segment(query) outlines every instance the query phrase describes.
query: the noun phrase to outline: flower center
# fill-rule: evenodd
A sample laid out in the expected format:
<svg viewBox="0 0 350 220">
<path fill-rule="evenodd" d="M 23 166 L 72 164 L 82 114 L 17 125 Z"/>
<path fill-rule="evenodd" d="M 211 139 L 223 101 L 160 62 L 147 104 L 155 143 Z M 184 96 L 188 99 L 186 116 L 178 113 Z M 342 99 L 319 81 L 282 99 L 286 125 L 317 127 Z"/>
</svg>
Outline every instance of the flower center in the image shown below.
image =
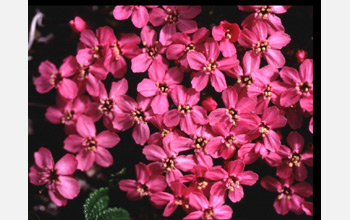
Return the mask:
<svg viewBox="0 0 350 220">
<path fill-rule="evenodd" d="M 64 124 L 68 121 L 69 121 L 73 118 L 74 114 L 74 111 L 72 110 L 70 111 L 66 111 L 64 112 L 64 116 L 61 121 L 62 124 Z"/>
<path fill-rule="evenodd" d="M 202 150 L 200 149 L 203 149 L 205 153 L 204 147 L 205 149 L 205 147 L 208 142 L 208 140 L 205 140 L 207 139 L 200 137 L 198 137 L 194 139 L 193 140 L 195 146 L 195 150 L 193 151 L 198 152 Z"/>
<path fill-rule="evenodd" d="M 237 178 L 232 176 L 233 177 L 229 177 L 226 181 L 226 186 L 230 191 L 234 191 L 236 187 L 238 189 L 240 186 L 240 184 Z"/>
<path fill-rule="evenodd" d="M 187 52 L 188 51 L 194 51 L 196 48 L 195 44 L 191 43 L 189 44 L 187 44 L 185 48 Z"/>
<path fill-rule="evenodd" d="M 257 41 L 256 45 L 255 43 L 254 45 L 253 43 L 252 50 L 256 50 L 254 51 L 258 54 L 260 54 L 261 52 L 264 53 L 268 51 L 266 50 L 272 48 L 268 45 L 268 41 L 266 40 L 262 41 Z"/>
<path fill-rule="evenodd" d="M 96 59 L 98 59 L 102 57 L 101 52 L 102 47 L 100 46 L 96 46 L 98 45 L 95 46 L 91 48 L 93 51 L 93 57 Z"/>
<path fill-rule="evenodd" d="M 165 22 L 172 24 L 176 25 L 175 24 L 177 23 L 179 19 L 178 20 L 179 15 L 177 11 L 178 10 L 174 10 L 174 11 L 169 8 L 167 8 L 166 11 L 168 15 L 164 18 Z"/>
<path fill-rule="evenodd" d="M 234 136 L 230 135 L 225 138 L 225 143 L 226 147 L 231 149 L 232 151 L 235 147 L 235 145 L 233 145 L 238 143 L 238 142 Z"/>
<path fill-rule="evenodd" d="M 138 183 L 137 187 L 137 191 L 139 194 L 141 198 L 145 196 L 148 196 L 148 187 L 144 184 Z"/>
<path fill-rule="evenodd" d="M 145 116 L 144 111 L 140 108 L 135 108 L 135 111 L 132 112 L 132 114 L 134 118 L 134 122 L 141 122 L 145 120 Z"/>
<path fill-rule="evenodd" d="M 96 142 L 95 137 L 90 137 L 92 138 L 88 138 L 84 139 L 83 146 L 85 151 L 87 151 L 91 153 L 95 152 L 97 147 L 97 140 Z"/>
<path fill-rule="evenodd" d="M 209 207 L 203 211 L 204 215 L 205 218 L 208 219 L 209 219 L 217 213 L 214 212 L 212 207 Z"/>
<path fill-rule="evenodd" d="M 269 83 L 264 91 L 264 96 L 269 100 L 271 100 L 271 96 L 272 92 L 271 93 L 272 88 L 272 84 L 270 83 Z"/>
<path fill-rule="evenodd" d="M 168 92 L 169 87 L 168 89 L 168 84 L 165 80 L 165 82 L 156 82 L 156 86 L 160 89 L 160 91 L 164 93 Z"/>
<path fill-rule="evenodd" d="M 162 129 L 161 134 L 162 138 L 163 137 L 167 136 L 170 132 L 168 129 Z"/>
<path fill-rule="evenodd" d="M 112 99 L 108 98 L 100 100 L 100 105 L 98 106 L 98 110 L 102 113 L 106 114 L 111 113 L 112 110 L 115 103 Z"/>
<path fill-rule="evenodd" d="M 288 156 L 289 160 L 288 165 L 289 167 L 293 167 L 293 165 L 298 166 L 296 167 L 300 167 L 300 163 L 301 157 L 298 153 L 295 153 L 291 154 Z"/>
<path fill-rule="evenodd" d="M 89 72 L 89 66 L 86 66 L 82 64 L 80 64 L 79 71 L 80 74 L 78 78 L 79 80 L 83 80 L 87 75 Z"/>
<path fill-rule="evenodd" d="M 292 193 L 290 189 L 290 188 L 285 186 L 285 188 L 284 186 L 281 190 L 280 188 L 278 198 L 280 201 L 282 198 L 285 199 L 290 200 L 292 195 Z"/>
<path fill-rule="evenodd" d="M 156 46 L 149 46 L 151 47 L 147 47 L 146 50 L 146 51 L 150 57 L 154 58 L 157 54 L 157 50 L 158 50 Z"/>
<path fill-rule="evenodd" d="M 270 13 L 271 9 L 270 10 L 270 6 L 266 6 L 266 5 L 264 6 L 260 6 L 256 8 L 256 10 L 258 14 L 259 17 L 262 18 L 267 18 Z"/>
<path fill-rule="evenodd" d="M 240 78 L 239 76 L 237 81 L 240 85 L 244 85 L 247 86 L 248 89 L 253 82 L 253 80 L 251 76 L 250 75 L 246 75 L 241 77 Z"/>
<path fill-rule="evenodd" d="M 197 188 L 200 190 L 205 189 L 208 184 L 208 182 L 202 177 L 198 177 L 197 180 Z"/>
<path fill-rule="evenodd" d="M 164 159 L 163 160 L 162 166 L 165 168 L 165 172 L 167 173 L 171 171 L 171 170 L 175 170 L 175 164 L 176 162 L 174 157 L 172 155 L 171 157 L 167 157 Z"/>
<path fill-rule="evenodd" d="M 121 52 L 119 47 L 117 43 L 117 42 L 114 43 L 109 47 L 112 48 L 113 51 L 116 58 L 117 59 L 119 59 L 121 55 Z"/>
<path fill-rule="evenodd" d="M 213 70 L 214 70 L 218 67 L 217 66 L 216 62 L 212 59 L 210 59 L 206 66 L 203 67 L 203 71 L 210 72 Z"/>
<path fill-rule="evenodd" d="M 226 113 L 226 114 L 229 118 L 233 125 L 236 125 L 236 121 L 239 117 L 238 113 L 235 109 L 231 108 L 227 108 L 225 109 Z"/>
<path fill-rule="evenodd" d="M 265 137 L 269 132 L 269 128 L 266 124 L 262 123 L 259 127 L 259 131 L 262 135 L 260 136 Z"/>
<path fill-rule="evenodd" d="M 305 93 L 309 92 L 310 88 L 312 87 L 311 83 L 305 82 L 299 82 L 301 83 L 297 83 L 296 89 L 305 94 Z"/>
<path fill-rule="evenodd" d="M 57 86 L 60 81 L 62 81 L 63 78 L 61 73 L 54 73 L 52 74 L 51 75 L 50 82 L 52 85 Z"/>
<path fill-rule="evenodd" d="M 185 104 L 187 105 L 180 105 L 178 106 L 178 110 L 183 114 L 190 113 L 192 109 L 189 105 Z"/>
</svg>

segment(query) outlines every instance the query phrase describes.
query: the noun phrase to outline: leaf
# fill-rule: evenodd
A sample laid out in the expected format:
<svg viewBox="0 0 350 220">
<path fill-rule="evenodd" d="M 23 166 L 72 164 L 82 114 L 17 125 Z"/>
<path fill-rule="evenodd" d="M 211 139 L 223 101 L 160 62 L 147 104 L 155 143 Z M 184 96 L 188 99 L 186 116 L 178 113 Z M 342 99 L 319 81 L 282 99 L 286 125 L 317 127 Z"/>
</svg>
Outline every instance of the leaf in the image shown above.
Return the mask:
<svg viewBox="0 0 350 220">
<path fill-rule="evenodd" d="M 102 211 L 99 216 L 97 216 L 96 220 L 129 220 L 129 213 L 125 209 L 119 208 L 113 207 L 115 208 L 110 208 Z"/>
<path fill-rule="evenodd" d="M 106 187 L 104 187 L 96 190 L 92 192 L 86 200 L 83 207 L 84 209 L 85 220 L 95 220 L 100 213 L 104 210 L 107 209 L 109 200 L 108 194 L 108 190 L 110 190 Z"/>
</svg>

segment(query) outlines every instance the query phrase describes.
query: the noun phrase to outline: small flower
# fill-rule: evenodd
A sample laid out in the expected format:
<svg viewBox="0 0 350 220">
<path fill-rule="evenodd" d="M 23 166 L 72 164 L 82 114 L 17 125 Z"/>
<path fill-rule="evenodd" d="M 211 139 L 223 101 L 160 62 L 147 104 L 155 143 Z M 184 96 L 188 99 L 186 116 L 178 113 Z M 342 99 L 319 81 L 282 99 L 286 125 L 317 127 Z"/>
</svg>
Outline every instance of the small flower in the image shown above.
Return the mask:
<svg viewBox="0 0 350 220">
<path fill-rule="evenodd" d="M 300 49 L 296 52 L 296 56 L 298 63 L 302 63 L 306 58 L 308 54 L 305 50 Z"/>
<path fill-rule="evenodd" d="M 236 55 L 236 49 L 233 43 L 237 41 L 241 31 L 237 23 L 230 23 L 226 21 L 221 21 L 219 25 L 220 26 L 214 26 L 212 29 L 212 35 L 215 41 L 220 41 L 220 45 L 219 47 L 221 52 L 224 57 L 232 57 L 235 53 Z"/>
<path fill-rule="evenodd" d="M 76 159 L 73 155 L 69 154 L 64 155 L 55 165 L 51 152 L 47 148 L 41 147 L 38 151 L 34 153 L 35 165 L 31 166 L 29 174 L 30 183 L 37 186 L 44 185 L 48 189 L 48 193 L 51 200 L 58 206 L 65 206 L 68 199 L 74 199 L 79 194 L 80 188 L 78 181 L 71 177 L 77 168 L 78 163 Z M 41 189 L 40 193 L 43 191 Z"/>
<path fill-rule="evenodd" d="M 216 109 L 218 105 L 216 101 L 210 96 L 206 97 L 201 103 L 202 105 L 206 110 L 208 112 L 210 112 Z"/>
<path fill-rule="evenodd" d="M 80 33 L 86 29 L 90 29 L 88 25 L 86 23 L 81 17 L 77 16 L 75 16 L 74 20 L 70 20 L 69 23 L 70 26 L 73 31 L 77 33 Z"/>
<path fill-rule="evenodd" d="M 92 166 L 94 162 L 103 167 L 107 167 L 113 164 L 113 158 L 110 152 L 105 148 L 111 148 L 118 144 L 120 140 L 119 136 L 112 132 L 106 130 L 96 135 L 96 129 L 94 124 L 92 120 L 88 117 L 83 115 L 77 121 L 76 125 L 76 129 L 78 134 L 73 134 L 68 136 L 64 141 L 64 149 L 68 151 L 73 153 L 77 153 L 76 158 L 78 162 L 78 169 L 84 171 L 88 170 Z"/>
<path fill-rule="evenodd" d="M 148 8 L 153 8 L 158 6 L 153 6 L 133 5 L 123 5 L 119 6 L 119 5 L 115 7 L 113 11 L 113 15 L 116 20 L 123 20 L 128 19 L 131 15 L 131 20 L 135 27 L 140 28 L 142 28 L 147 25 L 147 24 L 149 20 L 149 15 L 147 9 Z"/>
</svg>

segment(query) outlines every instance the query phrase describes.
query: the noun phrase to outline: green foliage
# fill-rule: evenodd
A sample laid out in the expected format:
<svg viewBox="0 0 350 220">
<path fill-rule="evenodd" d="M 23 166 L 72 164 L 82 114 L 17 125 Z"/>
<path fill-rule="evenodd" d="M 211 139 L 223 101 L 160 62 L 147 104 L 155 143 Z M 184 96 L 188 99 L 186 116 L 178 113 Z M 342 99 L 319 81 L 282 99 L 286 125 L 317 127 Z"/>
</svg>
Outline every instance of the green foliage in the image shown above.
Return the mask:
<svg viewBox="0 0 350 220">
<path fill-rule="evenodd" d="M 108 187 L 103 187 L 101 188 L 96 190 L 92 192 L 86 200 L 83 207 L 84 209 L 85 220 L 122 220 L 129 219 L 129 214 L 125 209 L 119 208 L 108 208 L 108 204 L 109 200 L 108 191 L 109 191 Z"/>
</svg>

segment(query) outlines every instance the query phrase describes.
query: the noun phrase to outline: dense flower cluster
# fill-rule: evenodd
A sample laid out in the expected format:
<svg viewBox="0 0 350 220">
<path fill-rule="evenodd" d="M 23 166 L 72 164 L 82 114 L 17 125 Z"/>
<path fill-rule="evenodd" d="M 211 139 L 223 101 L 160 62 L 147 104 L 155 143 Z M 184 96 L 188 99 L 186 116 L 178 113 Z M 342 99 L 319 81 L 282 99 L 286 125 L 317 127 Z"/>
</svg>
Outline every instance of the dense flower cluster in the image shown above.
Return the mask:
<svg viewBox="0 0 350 220">
<path fill-rule="evenodd" d="M 76 169 L 86 171 L 95 163 L 103 167 L 113 164 L 113 155 L 107 150 L 118 145 L 120 139 L 118 133 L 131 129 L 134 142 L 141 146 L 143 155 L 151 163 L 145 164 L 141 162 L 135 165 L 136 179 L 126 179 L 119 181 L 120 190 L 126 191 L 127 199 L 136 200 L 146 197 L 157 208 L 164 208 L 163 216 L 169 216 L 180 207 L 188 214 L 183 219 L 231 219 L 233 212 L 230 204 L 239 202 L 244 196 L 244 192 L 259 180 L 258 174 L 244 167 L 260 159 L 276 169 L 276 175 L 279 179 L 269 176 L 261 178 L 260 183 L 263 188 L 277 194 L 273 206 L 278 214 L 286 215 L 289 211 L 300 214 L 312 215 L 312 203 L 307 200 L 312 194 L 312 186 L 305 181 L 308 175 L 306 166 L 313 166 L 313 150 L 305 146 L 303 135 L 297 131 L 302 125 L 302 120 L 308 120 L 313 134 L 313 59 L 305 59 L 306 52 L 298 51 L 300 63 L 299 70 L 285 65 L 285 58 L 281 51 L 291 40 L 277 14 L 286 13 L 290 6 L 237 6 L 242 11 L 251 12 L 241 24 L 222 21 L 211 30 L 197 25 L 195 19 L 201 12 L 201 6 L 116 6 L 113 12 L 115 20 L 131 19 L 134 26 L 140 29 L 140 33 L 126 33 L 116 36 L 113 29 L 107 26 L 92 30 L 79 16 L 70 22 L 73 31 L 81 33 L 76 55 L 65 58 L 59 67 L 47 60 L 42 62 L 39 67 L 40 76 L 34 80 L 37 92 L 46 93 L 53 89 L 57 89 L 57 105 L 47 108 L 46 117 L 53 124 L 64 124 L 67 136 L 62 147 L 71 154 L 67 154 L 54 165 L 49 149 L 42 148 L 34 154 L 35 164 L 30 169 L 30 182 L 35 185 L 45 185 L 53 202 L 60 206 L 77 196 L 80 188 L 72 176 Z M 137 86 L 137 97 L 127 95 L 129 83 L 124 77 L 129 69 L 135 74 L 147 72 L 147 76 Z M 221 100 L 214 100 L 212 96 L 201 97 L 201 91 L 210 86 L 221 96 Z M 110 72 L 115 79 L 108 92 L 104 81 Z M 184 73 L 191 75 L 190 88 L 183 86 Z M 102 119 L 105 127 L 104 131 L 96 131 L 95 123 Z M 288 125 L 292 129 L 284 138 L 279 130 Z M 245 48 L 239 61 L 237 54 L 237 46 Z M 227 83 L 228 78 L 236 79 L 234 84 Z M 160 130 L 151 134 L 150 126 Z M 160 27 L 160 32 L 156 31 L 155 27 Z"/>
</svg>

